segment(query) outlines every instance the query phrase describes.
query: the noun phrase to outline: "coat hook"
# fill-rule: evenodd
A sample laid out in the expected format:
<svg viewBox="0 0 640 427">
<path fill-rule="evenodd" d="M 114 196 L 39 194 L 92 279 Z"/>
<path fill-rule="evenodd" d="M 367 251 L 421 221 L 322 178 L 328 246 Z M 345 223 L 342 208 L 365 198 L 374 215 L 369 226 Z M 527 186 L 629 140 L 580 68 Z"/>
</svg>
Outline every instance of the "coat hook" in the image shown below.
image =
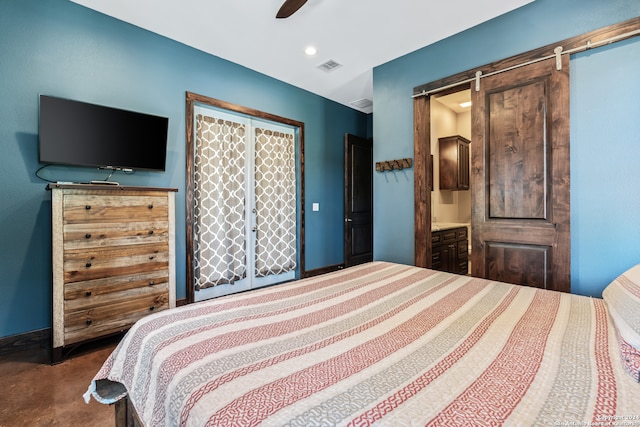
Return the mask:
<svg viewBox="0 0 640 427">
<path fill-rule="evenodd" d="M 412 167 L 412 158 L 402 158 L 404 159 L 389 160 L 375 163 L 375 170 L 379 172 L 383 172 L 397 170 L 401 170 Z"/>
</svg>

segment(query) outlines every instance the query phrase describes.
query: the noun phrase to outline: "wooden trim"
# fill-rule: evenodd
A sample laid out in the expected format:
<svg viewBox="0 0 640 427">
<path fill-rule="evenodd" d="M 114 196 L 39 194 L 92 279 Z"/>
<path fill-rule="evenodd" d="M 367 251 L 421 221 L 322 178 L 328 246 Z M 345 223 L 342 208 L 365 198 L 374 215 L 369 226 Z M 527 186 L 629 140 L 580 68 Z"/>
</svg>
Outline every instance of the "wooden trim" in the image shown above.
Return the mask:
<svg viewBox="0 0 640 427">
<path fill-rule="evenodd" d="M 194 149 L 195 145 L 194 138 L 194 108 L 197 95 L 187 92 L 186 99 L 186 112 L 185 116 L 186 120 L 185 126 L 186 132 L 186 143 L 185 154 L 186 164 L 186 185 L 185 192 L 186 214 L 186 294 L 187 303 L 191 303 L 195 301 L 194 277 L 193 273 L 194 259 L 193 255 L 194 251 L 193 235 L 194 229 L 193 227 L 195 215 L 194 208 L 194 191 L 195 187 L 194 170 Z"/>
<path fill-rule="evenodd" d="M 193 254 L 194 250 L 193 239 L 193 226 L 195 215 L 193 206 L 195 185 L 194 178 L 194 164 L 192 155 L 195 146 L 193 125 L 194 121 L 193 111 L 196 103 L 202 104 L 254 117 L 295 127 L 298 131 L 299 149 L 299 164 L 300 180 L 299 184 L 300 192 L 299 196 L 300 202 L 300 226 L 299 241 L 300 277 L 305 277 L 305 203 L 304 144 L 304 123 L 291 119 L 224 101 L 186 91 L 186 121 L 185 125 L 186 133 L 186 239 L 186 297 L 188 303 L 195 302 L 195 291 L 193 286 L 194 280 L 192 267 L 194 263 Z"/>
<path fill-rule="evenodd" d="M 337 264 L 324 267 L 312 270 L 306 271 L 303 277 L 304 278 L 306 278 L 316 276 L 323 274 L 340 270 L 345 268 L 344 262 L 340 264 Z"/>
<path fill-rule="evenodd" d="M 63 214 L 64 202 L 63 191 L 52 191 L 51 195 L 52 259 L 52 329 L 51 344 L 53 348 L 58 348 L 64 346 L 64 238 L 64 225 Z"/>
<path fill-rule="evenodd" d="M 186 97 L 188 102 L 203 104 L 230 111 L 246 115 L 284 124 L 295 127 L 304 127 L 304 123 L 291 119 L 243 106 L 190 92 L 186 92 Z"/>
<path fill-rule="evenodd" d="M 39 347 L 46 348 L 50 347 L 51 335 L 51 327 L 42 329 L 0 338 L 0 356 L 31 349 Z"/>
<path fill-rule="evenodd" d="M 431 230 L 431 191 L 433 187 L 431 171 L 433 167 L 431 156 L 430 129 L 430 97 L 415 98 L 414 105 L 414 251 L 415 265 L 420 267 L 431 268 L 431 245 L 426 241 L 430 238 Z"/>
<path fill-rule="evenodd" d="M 415 96 L 423 92 L 427 92 L 468 80 L 474 78 L 477 71 L 482 71 L 483 74 L 487 74 L 521 64 L 529 61 L 546 57 L 554 54 L 554 49 L 559 46 L 562 46 L 564 51 L 566 51 L 584 46 L 588 43 L 595 43 L 628 33 L 631 33 L 640 29 L 640 17 L 636 17 L 623 22 L 605 27 L 573 37 L 554 43 L 491 63 L 458 73 L 448 77 L 415 87 L 413 91 Z M 616 40 L 621 41 L 638 35 L 631 34 L 627 37 Z M 453 88 L 453 92 L 457 91 Z"/>
<path fill-rule="evenodd" d="M 176 303 L 176 291 L 177 293 L 176 284 L 177 284 L 176 277 L 176 261 L 175 238 L 175 192 L 167 192 L 168 212 L 168 230 L 169 234 L 168 239 L 168 250 L 169 248 L 168 259 L 169 287 L 168 291 L 169 301 L 169 308 L 174 308 Z"/>
<path fill-rule="evenodd" d="M 431 171 L 428 160 L 430 152 L 430 112 L 429 108 L 430 96 L 419 96 L 414 99 L 414 246 L 415 262 L 416 266 L 427 267 L 431 265 L 431 197 L 428 185 L 431 179 Z M 636 31 L 640 29 L 640 16 L 626 21 L 599 29 L 498 61 L 455 74 L 414 88 L 414 95 L 461 83 L 460 85 L 447 89 L 445 93 L 451 93 L 469 88 L 471 84 L 463 81 L 473 78 L 478 70 L 485 74 L 500 70 L 532 60 L 549 56 L 557 46 L 562 46 L 565 51 L 585 45 L 589 42 L 594 43 Z M 635 35 L 619 39 L 620 42 Z"/>
</svg>

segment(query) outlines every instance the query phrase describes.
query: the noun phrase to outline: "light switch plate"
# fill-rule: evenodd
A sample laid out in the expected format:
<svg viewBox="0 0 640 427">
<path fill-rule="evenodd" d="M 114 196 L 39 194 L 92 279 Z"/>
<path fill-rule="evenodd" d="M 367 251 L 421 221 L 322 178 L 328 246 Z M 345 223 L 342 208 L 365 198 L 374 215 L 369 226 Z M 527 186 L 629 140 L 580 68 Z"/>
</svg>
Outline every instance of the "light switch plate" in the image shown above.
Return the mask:
<svg viewBox="0 0 640 427">
<path fill-rule="evenodd" d="M 312 206 L 312 211 L 319 211 L 319 203 L 313 203 Z"/>
</svg>

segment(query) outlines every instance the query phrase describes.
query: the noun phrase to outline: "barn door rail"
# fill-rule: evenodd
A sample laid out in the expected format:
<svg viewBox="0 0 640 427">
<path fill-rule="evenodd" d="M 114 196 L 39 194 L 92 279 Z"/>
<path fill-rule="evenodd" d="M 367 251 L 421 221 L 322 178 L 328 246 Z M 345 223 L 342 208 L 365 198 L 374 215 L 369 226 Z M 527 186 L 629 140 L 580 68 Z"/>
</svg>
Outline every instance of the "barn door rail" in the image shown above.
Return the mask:
<svg viewBox="0 0 640 427">
<path fill-rule="evenodd" d="M 556 70 L 562 70 L 561 57 L 562 55 L 578 53 L 595 48 L 631 38 L 640 35 L 640 28 L 626 33 L 616 35 L 605 39 L 594 42 L 589 40 L 583 45 L 570 49 L 564 50 L 563 46 L 557 46 L 554 50 L 553 54 L 534 59 L 484 74 L 481 70 L 476 71 L 474 77 L 466 79 L 440 87 L 428 90 L 424 90 L 413 95 L 412 98 L 416 98 L 426 96 L 459 86 L 466 83 L 475 82 L 475 90 L 480 91 L 480 79 L 492 76 L 553 58 L 556 58 Z"/>
</svg>

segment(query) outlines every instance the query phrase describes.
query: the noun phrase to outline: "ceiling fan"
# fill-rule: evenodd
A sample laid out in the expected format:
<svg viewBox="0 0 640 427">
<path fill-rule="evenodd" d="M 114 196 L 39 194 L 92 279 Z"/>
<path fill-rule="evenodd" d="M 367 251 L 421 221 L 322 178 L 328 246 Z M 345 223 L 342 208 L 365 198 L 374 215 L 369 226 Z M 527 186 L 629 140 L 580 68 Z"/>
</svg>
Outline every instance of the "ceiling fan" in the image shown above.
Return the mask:
<svg viewBox="0 0 640 427">
<path fill-rule="evenodd" d="M 287 18 L 291 16 L 307 2 L 307 0 L 285 0 L 281 7 L 277 13 L 276 18 L 280 19 Z"/>
</svg>

